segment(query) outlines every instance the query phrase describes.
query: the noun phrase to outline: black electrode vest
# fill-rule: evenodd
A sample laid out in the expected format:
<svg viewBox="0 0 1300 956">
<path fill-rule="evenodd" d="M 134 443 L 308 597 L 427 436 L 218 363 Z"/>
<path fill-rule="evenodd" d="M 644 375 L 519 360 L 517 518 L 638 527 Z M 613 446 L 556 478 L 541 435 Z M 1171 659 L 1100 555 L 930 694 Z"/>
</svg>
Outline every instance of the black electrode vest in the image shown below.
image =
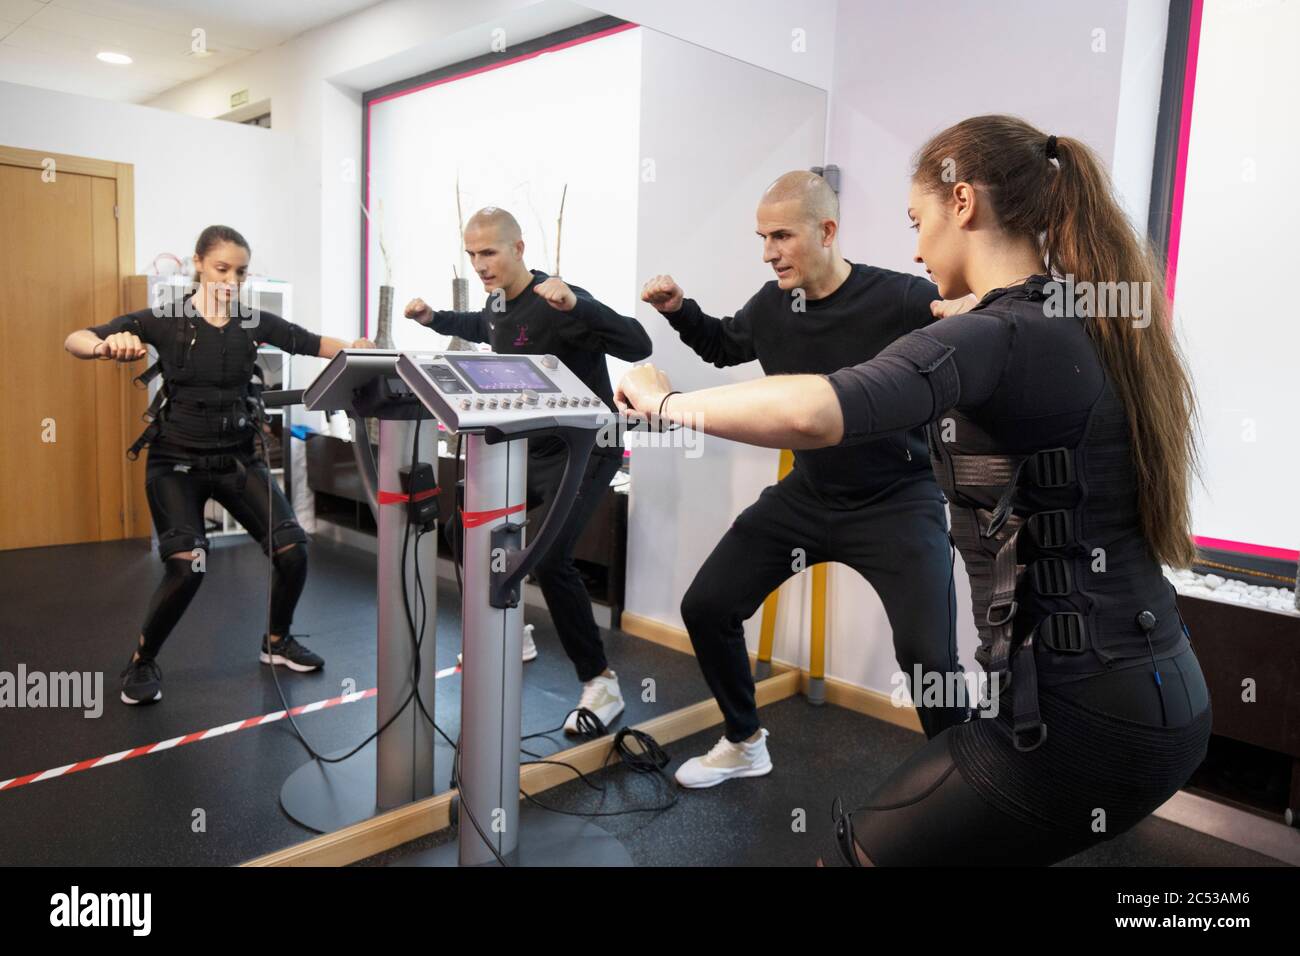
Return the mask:
<svg viewBox="0 0 1300 956">
<path fill-rule="evenodd" d="M 1091 408 L 1083 436 L 1075 446 L 1044 448 L 1030 454 L 1005 455 L 985 429 L 953 406 L 959 387 L 951 346 L 919 334 L 898 340 L 905 355 L 930 381 L 936 408 L 950 409 L 927 427 L 932 467 L 950 505 L 952 541 L 962 555 L 969 578 L 980 643 L 975 659 L 1011 691 L 1015 746 L 1021 750 L 1034 750 L 1047 735 L 1038 707 L 1039 676 L 1055 684 L 1181 650 L 1186 640 L 1171 589 L 1141 532 L 1130 435 L 1125 409 L 1106 374 L 1102 394 Z M 1042 313 L 1044 277 L 999 293 L 1000 306 Z"/>
<path fill-rule="evenodd" d="M 206 321 L 188 306 L 192 293 L 185 297 L 180 316 L 174 321 L 174 335 L 170 343 L 157 343 L 158 360 L 133 380 L 138 387 L 145 387 L 161 373 L 163 382 L 142 418 L 148 425 L 126 452 L 128 459 L 136 460 L 141 449 L 157 441 L 172 406 L 193 405 L 208 421 L 220 424 L 222 433 L 231 432 L 230 446 L 252 439 L 254 432 L 265 420 L 265 408 L 262 402 L 262 377 L 260 368 L 256 363 L 257 341 L 243 329 L 246 347 L 240 350 L 239 379 L 245 384 L 228 388 L 194 384 L 194 370 L 189 359 L 199 333 L 199 323 Z M 174 445 L 168 445 L 168 455 L 185 454 L 193 466 L 218 470 L 243 467 L 238 456 L 226 453 L 209 454 L 193 448 L 182 452 Z M 139 321 L 133 320 L 133 333 L 143 335 Z"/>
</svg>

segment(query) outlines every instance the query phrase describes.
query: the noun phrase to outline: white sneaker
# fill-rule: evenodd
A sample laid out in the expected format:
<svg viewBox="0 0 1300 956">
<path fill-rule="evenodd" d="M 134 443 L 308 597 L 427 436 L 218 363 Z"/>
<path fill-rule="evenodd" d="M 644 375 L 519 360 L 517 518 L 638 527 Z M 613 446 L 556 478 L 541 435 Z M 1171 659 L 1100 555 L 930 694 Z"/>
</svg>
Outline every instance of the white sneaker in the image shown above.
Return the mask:
<svg viewBox="0 0 1300 956">
<path fill-rule="evenodd" d="M 705 756 L 691 758 L 676 770 L 675 777 L 679 785 L 689 788 L 709 788 L 733 777 L 749 777 L 767 775 L 773 768 L 766 744 L 767 730 L 761 729 L 758 741 L 734 743 L 723 736 Z"/>
<path fill-rule="evenodd" d="M 616 673 L 609 677 L 599 676 L 584 684 L 578 708 L 585 708 L 591 711 L 607 726 L 624 711 L 624 700 L 620 690 Z M 579 734 L 577 709 L 566 717 L 564 731 L 568 734 Z"/>
<path fill-rule="evenodd" d="M 529 624 L 524 627 L 522 646 L 522 662 L 528 662 L 534 660 L 539 655 L 533 637 L 533 633 L 534 625 Z M 458 665 L 463 665 L 463 652 L 457 654 Z"/>
</svg>

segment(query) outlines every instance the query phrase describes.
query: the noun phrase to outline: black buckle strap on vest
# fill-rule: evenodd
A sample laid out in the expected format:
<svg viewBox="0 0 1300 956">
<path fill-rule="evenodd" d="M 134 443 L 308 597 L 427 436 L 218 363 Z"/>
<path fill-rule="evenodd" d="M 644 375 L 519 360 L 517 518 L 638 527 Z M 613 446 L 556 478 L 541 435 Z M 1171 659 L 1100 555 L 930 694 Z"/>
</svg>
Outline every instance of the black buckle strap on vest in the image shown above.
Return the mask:
<svg viewBox="0 0 1300 956">
<path fill-rule="evenodd" d="M 1034 635 L 1046 647 L 1058 653 L 1074 654 L 1083 653 L 1086 646 L 1086 631 L 1084 617 L 1080 612 L 1056 612 L 1045 617 L 1035 627 Z"/>
<path fill-rule="evenodd" d="M 893 351 L 909 360 L 926 378 L 931 390 L 933 402 L 933 418 L 955 406 L 960 393 L 960 385 L 956 364 L 950 359 L 956 348 L 946 345 L 922 331 L 916 331 L 897 339 L 880 354 Z"/>
<path fill-rule="evenodd" d="M 1017 580 L 1016 542 L 1019 534 L 1019 519 L 1015 518 L 1016 527 L 1012 527 L 995 556 L 993 563 L 990 598 L 986 611 L 986 623 L 990 630 L 991 645 L 989 668 L 995 671 L 1006 671 L 1011 656 L 1014 619 L 1018 611 L 1018 604 L 1015 599 Z"/>
<path fill-rule="evenodd" d="M 1072 513 L 1064 508 L 1033 513 L 1027 520 L 1026 526 L 1030 537 L 1040 549 L 1057 549 L 1074 542 Z"/>
<path fill-rule="evenodd" d="M 1032 562 L 1029 566 L 1030 576 L 1035 590 L 1038 594 L 1046 596 L 1065 596 L 1073 590 L 1073 578 L 1071 565 L 1067 560 L 1056 557 L 1048 557 Z"/>
<path fill-rule="evenodd" d="M 1055 488 L 1067 486 L 1074 481 L 1073 455 L 1070 449 L 1059 447 L 1039 451 L 1033 455 L 1032 480 L 1038 488 Z"/>
<path fill-rule="evenodd" d="M 126 456 L 129 461 L 137 461 L 141 449 L 151 444 L 156 440 L 161 429 L 160 423 L 156 420 L 149 420 L 149 424 L 126 451 Z"/>
<path fill-rule="evenodd" d="M 156 361 L 141 373 L 132 379 L 133 384 L 138 388 L 147 388 L 152 380 L 161 374 L 161 361 Z"/>
<path fill-rule="evenodd" d="M 1041 717 L 1038 699 L 1037 672 L 1034 654 L 1034 638 L 1032 634 L 1019 645 L 1012 662 L 1012 692 L 1013 744 L 1018 751 L 1027 752 L 1037 749 L 1046 740 L 1047 728 Z"/>
</svg>

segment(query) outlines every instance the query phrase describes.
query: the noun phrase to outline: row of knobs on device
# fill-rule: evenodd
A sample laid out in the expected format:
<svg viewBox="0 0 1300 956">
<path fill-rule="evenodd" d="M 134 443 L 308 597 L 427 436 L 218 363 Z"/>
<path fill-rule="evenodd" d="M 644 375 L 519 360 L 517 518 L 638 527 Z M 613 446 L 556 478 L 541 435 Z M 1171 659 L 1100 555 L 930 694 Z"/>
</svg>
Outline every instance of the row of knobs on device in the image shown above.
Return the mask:
<svg viewBox="0 0 1300 956">
<path fill-rule="evenodd" d="M 481 397 L 474 399 L 465 398 L 460 400 L 460 406 L 463 410 L 476 409 L 521 409 L 527 406 L 538 406 L 541 398 L 536 391 L 527 388 L 520 395 L 512 397 L 507 395 L 500 398 L 486 398 Z M 548 396 L 544 403 L 549 407 L 586 407 L 598 405 L 600 400 L 585 396 L 562 396 Z"/>
</svg>

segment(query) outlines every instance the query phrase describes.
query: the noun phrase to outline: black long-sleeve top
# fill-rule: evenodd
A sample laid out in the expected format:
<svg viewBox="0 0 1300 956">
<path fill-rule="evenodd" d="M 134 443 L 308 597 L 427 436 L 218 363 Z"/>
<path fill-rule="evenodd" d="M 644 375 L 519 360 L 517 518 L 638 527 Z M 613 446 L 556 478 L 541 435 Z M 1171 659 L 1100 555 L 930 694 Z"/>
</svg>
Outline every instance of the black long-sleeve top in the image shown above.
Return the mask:
<svg viewBox="0 0 1300 956">
<path fill-rule="evenodd" d="M 536 286 L 550 277 L 540 270 L 531 270 L 534 279 L 524 291 L 509 300 L 495 293 L 488 296 L 484 308 L 478 312 L 434 311 L 427 325 L 438 332 L 475 342 L 487 342 L 497 354 L 554 354 L 614 411 L 613 392 L 605 359 L 607 354 L 626 361 L 639 361 L 651 355 L 652 342 L 638 320 L 621 315 L 578 286 L 568 283 L 578 301 L 568 313 L 555 309 L 534 292 Z M 548 439 L 530 444 L 530 455 L 554 454 L 564 450 L 559 439 Z M 621 455 L 621 445 L 598 445 L 594 453 Z"/>
<path fill-rule="evenodd" d="M 186 387 L 205 390 L 216 389 L 238 394 L 249 386 L 247 355 L 259 345 L 268 344 L 292 354 L 319 355 L 321 336 L 272 313 L 256 310 L 249 316 L 236 316 L 219 329 L 199 316 L 193 318 L 193 335 L 181 336 L 181 354 L 177 355 L 177 326 L 187 321 L 183 315 L 158 315 L 146 308 L 88 328 L 102 339 L 119 332 L 137 332 L 142 342 L 157 349 L 164 382 L 175 381 L 182 362 Z M 170 448 L 205 452 L 247 446 L 253 434 L 247 423 L 240 428 L 237 414 L 216 406 L 202 408 L 184 401 L 172 402 L 160 422 L 161 430 L 150 451 L 151 459 L 161 458 Z"/>
<path fill-rule="evenodd" d="M 694 300 L 686 298 L 678 311 L 665 316 L 686 345 L 719 369 L 758 360 L 765 374 L 827 373 L 871 359 L 900 336 L 934 322 L 929 303 L 940 297 L 935 286 L 920 277 L 862 264 L 852 264 L 849 276 L 831 295 L 801 303 L 794 290 L 782 290 L 775 280 L 766 283 L 735 315 L 719 319 L 705 314 Z M 795 452 L 795 474 L 804 489 L 829 509 L 859 508 L 914 484 L 919 493 L 939 498 L 922 430 L 916 428 L 867 444 Z"/>
</svg>

